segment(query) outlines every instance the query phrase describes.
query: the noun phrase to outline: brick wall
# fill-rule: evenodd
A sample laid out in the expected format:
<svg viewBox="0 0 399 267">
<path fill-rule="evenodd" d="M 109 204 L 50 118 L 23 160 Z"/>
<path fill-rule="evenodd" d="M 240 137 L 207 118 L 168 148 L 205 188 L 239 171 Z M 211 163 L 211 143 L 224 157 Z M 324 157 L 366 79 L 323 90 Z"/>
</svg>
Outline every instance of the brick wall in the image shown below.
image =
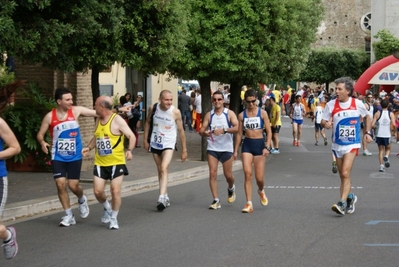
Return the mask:
<svg viewBox="0 0 399 267">
<path fill-rule="evenodd" d="M 26 65 L 20 64 L 16 59 L 15 64 L 15 77 L 19 80 L 26 80 L 29 82 L 33 82 L 38 83 L 43 90 L 43 93 L 48 96 L 54 97 L 54 92 L 57 87 L 68 87 L 72 92 L 74 99 L 74 105 L 84 106 L 88 108 L 93 108 L 92 102 L 91 83 L 91 71 L 84 73 L 65 73 L 61 71 L 54 71 L 39 65 Z M 94 118 L 79 117 L 79 122 L 81 130 L 83 145 L 87 145 L 94 133 Z M 93 153 L 91 153 L 89 157 L 83 160 L 82 170 L 88 170 L 92 168 L 93 164 Z"/>
</svg>

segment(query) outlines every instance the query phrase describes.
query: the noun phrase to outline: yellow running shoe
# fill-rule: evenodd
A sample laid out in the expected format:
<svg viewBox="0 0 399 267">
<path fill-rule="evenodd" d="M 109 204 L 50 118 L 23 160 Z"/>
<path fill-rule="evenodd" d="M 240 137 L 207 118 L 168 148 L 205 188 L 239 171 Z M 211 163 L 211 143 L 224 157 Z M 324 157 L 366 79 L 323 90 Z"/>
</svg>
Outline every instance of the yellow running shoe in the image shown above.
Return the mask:
<svg viewBox="0 0 399 267">
<path fill-rule="evenodd" d="M 242 208 L 242 213 L 252 213 L 253 211 L 253 207 L 251 203 L 247 203 L 243 209 Z"/>
<path fill-rule="evenodd" d="M 258 193 L 260 197 L 260 201 L 261 205 L 266 206 L 268 205 L 268 198 L 267 198 L 264 190 L 260 191 L 258 189 Z"/>
<path fill-rule="evenodd" d="M 228 203 L 232 203 L 234 202 L 236 198 L 235 191 L 234 189 L 230 191 L 228 188 L 228 197 L 227 199 Z"/>
<path fill-rule="evenodd" d="M 209 207 L 209 209 L 211 209 L 216 210 L 221 208 L 221 205 L 219 201 L 215 200 L 213 202 Z"/>
</svg>

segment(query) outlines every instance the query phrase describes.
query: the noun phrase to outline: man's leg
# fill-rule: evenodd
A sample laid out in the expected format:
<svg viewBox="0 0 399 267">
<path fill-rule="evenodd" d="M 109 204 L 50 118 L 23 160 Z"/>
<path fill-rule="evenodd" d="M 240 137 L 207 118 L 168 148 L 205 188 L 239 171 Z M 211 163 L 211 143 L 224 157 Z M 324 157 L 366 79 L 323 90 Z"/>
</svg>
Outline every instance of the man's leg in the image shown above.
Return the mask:
<svg viewBox="0 0 399 267">
<path fill-rule="evenodd" d="M 157 210 L 162 211 L 168 206 L 170 205 L 169 198 L 167 194 L 168 172 L 168 167 L 171 161 L 173 154 L 173 150 L 169 149 L 168 150 L 164 150 L 161 155 L 159 155 L 155 153 L 153 153 L 153 157 L 155 162 L 157 166 L 159 183 L 159 195 L 157 207 Z"/>
<path fill-rule="evenodd" d="M 214 199 L 218 199 L 218 192 L 217 177 L 217 173 L 218 159 L 217 159 L 209 154 L 208 153 L 208 157 L 209 176 L 209 184 L 212 195 L 212 196 Z"/>
<path fill-rule="evenodd" d="M 112 206 L 112 210 L 110 222 L 109 229 L 119 229 L 119 225 L 117 219 L 121 204 L 121 186 L 123 179 L 124 176 L 122 175 L 111 180 L 110 189 L 112 197 L 112 201 L 111 202 Z"/>
<path fill-rule="evenodd" d="M 58 196 L 62 206 L 64 210 L 71 209 L 69 196 L 66 189 L 67 181 L 66 177 L 59 177 L 61 178 L 56 178 L 55 181 L 57 189 Z"/>
</svg>

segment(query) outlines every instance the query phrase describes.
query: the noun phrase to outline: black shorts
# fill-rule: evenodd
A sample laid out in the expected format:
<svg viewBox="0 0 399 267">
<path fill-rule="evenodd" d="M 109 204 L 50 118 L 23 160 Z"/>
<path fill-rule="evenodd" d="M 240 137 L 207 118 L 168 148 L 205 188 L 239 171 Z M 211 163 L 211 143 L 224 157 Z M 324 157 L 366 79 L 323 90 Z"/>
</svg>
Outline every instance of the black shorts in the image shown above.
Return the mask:
<svg viewBox="0 0 399 267">
<path fill-rule="evenodd" d="M 251 139 L 246 137 L 243 142 L 242 147 L 242 153 L 250 153 L 254 156 L 259 156 L 263 154 L 263 150 L 265 147 L 265 141 L 263 138 L 257 139 Z"/>
<path fill-rule="evenodd" d="M 272 126 L 274 127 L 271 127 L 272 133 L 279 133 L 281 126 L 279 125 L 275 126 L 277 127 Z"/>
<path fill-rule="evenodd" d="M 232 152 L 226 152 L 212 151 L 208 150 L 207 153 L 211 156 L 215 158 L 222 163 L 226 162 L 226 161 L 230 160 L 233 154 Z"/>
<path fill-rule="evenodd" d="M 65 177 L 68 179 L 75 179 L 79 180 L 81 172 L 82 160 L 73 161 L 69 162 L 66 162 L 54 160 L 52 162 L 53 174 L 53 178 L 55 179 L 63 177 Z"/>
<path fill-rule="evenodd" d="M 102 166 L 94 165 L 93 174 L 93 175 L 103 179 L 106 180 L 112 180 L 123 175 L 127 175 L 129 174 L 127 168 L 125 164 L 120 164 L 122 165 L 106 166 Z"/>
<path fill-rule="evenodd" d="M 172 150 L 172 148 L 167 148 L 163 149 L 159 150 L 161 149 L 156 149 L 152 147 L 150 147 L 150 152 L 156 154 L 160 156 L 161 154 L 162 156 L 163 151 L 168 150 Z"/>
<path fill-rule="evenodd" d="M 315 121 L 315 131 L 323 130 L 323 128 L 320 123 L 316 123 Z"/>
<path fill-rule="evenodd" d="M 376 142 L 378 146 L 382 146 L 386 147 L 390 145 L 391 138 L 376 137 Z"/>
</svg>

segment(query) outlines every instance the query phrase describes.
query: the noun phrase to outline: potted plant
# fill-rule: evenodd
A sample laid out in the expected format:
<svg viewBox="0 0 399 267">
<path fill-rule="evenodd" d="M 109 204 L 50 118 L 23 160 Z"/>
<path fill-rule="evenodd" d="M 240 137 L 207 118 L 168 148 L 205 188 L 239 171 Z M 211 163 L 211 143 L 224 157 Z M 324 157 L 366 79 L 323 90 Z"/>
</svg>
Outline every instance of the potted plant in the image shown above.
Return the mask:
<svg viewBox="0 0 399 267">
<path fill-rule="evenodd" d="M 46 97 L 42 92 L 38 85 L 30 82 L 27 86 L 20 89 L 16 92 L 15 103 L 6 108 L 2 115 L 5 120 L 13 131 L 19 142 L 21 147 L 21 152 L 17 155 L 7 161 L 7 166 L 9 170 L 16 171 L 47 171 L 51 170 L 51 155 L 44 153 L 36 139 L 37 131 L 38 133 L 42 120 L 46 113 L 56 106 L 54 99 Z M 49 135 L 47 134 L 45 140 L 51 144 Z"/>
</svg>

